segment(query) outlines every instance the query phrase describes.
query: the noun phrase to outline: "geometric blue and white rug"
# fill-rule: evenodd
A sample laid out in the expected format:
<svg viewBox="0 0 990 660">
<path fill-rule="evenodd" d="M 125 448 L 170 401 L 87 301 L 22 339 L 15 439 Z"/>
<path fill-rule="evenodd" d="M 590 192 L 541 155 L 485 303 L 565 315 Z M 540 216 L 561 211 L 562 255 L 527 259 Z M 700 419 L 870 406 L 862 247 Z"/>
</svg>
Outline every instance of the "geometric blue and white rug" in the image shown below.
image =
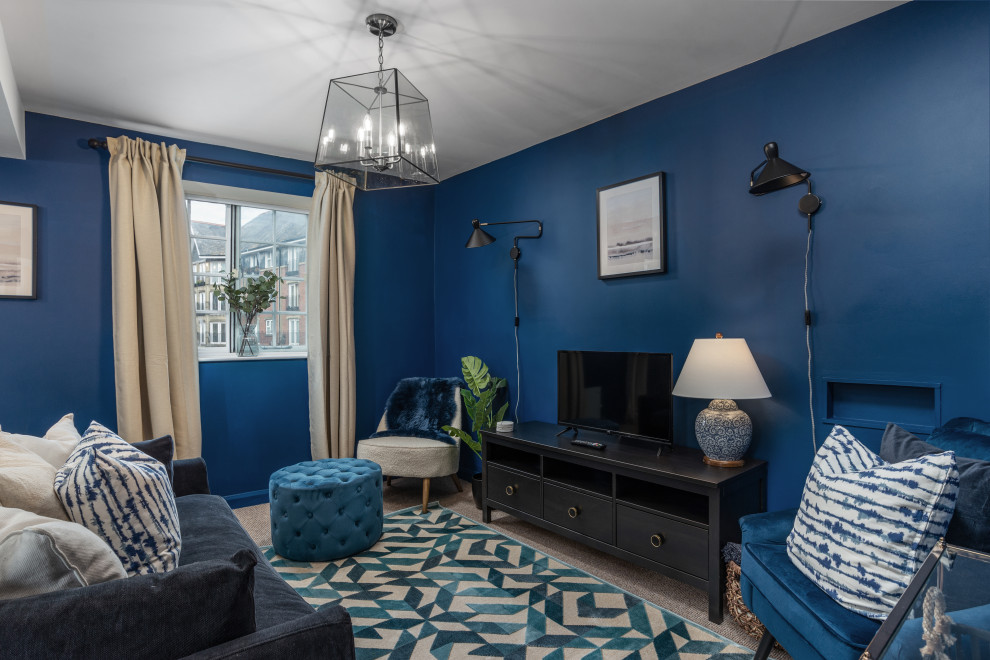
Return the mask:
<svg viewBox="0 0 990 660">
<path fill-rule="evenodd" d="M 386 516 L 383 536 L 376 545 L 359 555 L 331 562 L 313 563 L 289 561 L 265 547 L 265 554 L 282 577 L 316 608 L 327 603 L 339 603 L 351 613 L 358 659 L 391 658 L 505 658 L 562 660 L 627 658 L 744 660 L 752 657 L 752 652 L 713 632 L 452 511 L 437 506 L 424 515 L 417 506 Z"/>
</svg>

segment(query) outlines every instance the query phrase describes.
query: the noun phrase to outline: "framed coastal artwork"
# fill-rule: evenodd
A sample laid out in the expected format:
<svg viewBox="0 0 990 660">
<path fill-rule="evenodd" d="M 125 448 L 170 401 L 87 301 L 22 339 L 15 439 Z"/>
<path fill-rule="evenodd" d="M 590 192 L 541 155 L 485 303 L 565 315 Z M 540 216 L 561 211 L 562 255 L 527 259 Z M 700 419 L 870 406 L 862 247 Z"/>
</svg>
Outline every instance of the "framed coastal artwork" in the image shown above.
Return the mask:
<svg viewBox="0 0 990 660">
<path fill-rule="evenodd" d="M 605 279 L 666 272 L 665 219 L 664 214 L 664 172 L 658 172 L 597 189 L 598 245 L 598 278 Z"/>
<path fill-rule="evenodd" d="M 37 297 L 36 277 L 37 273 L 37 207 L 33 205 L 0 201 L 0 298 L 12 298 L 33 299 Z"/>
</svg>

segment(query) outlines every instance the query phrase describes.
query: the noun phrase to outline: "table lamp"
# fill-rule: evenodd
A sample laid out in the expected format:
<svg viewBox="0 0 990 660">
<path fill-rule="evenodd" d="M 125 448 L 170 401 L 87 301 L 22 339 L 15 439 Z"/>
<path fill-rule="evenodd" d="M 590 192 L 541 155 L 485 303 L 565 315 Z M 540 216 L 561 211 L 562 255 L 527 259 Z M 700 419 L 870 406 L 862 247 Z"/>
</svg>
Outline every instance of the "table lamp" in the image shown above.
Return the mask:
<svg viewBox="0 0 990 660">
<path fill-rule="evenodd" d="M 725 339 L 719 332 L 714 339 L 695 339 L 672 393 L 682 397 L 712 399 L 708 407 L 700 412 L 696 419 L 695 430 L 698 443 L 705 455 L 703 460 L 707 464 L 720 467 L 738 467 L 744 464 L 743 458 L 751 442 L 752 424 L 750 417 L 738 407 L 733 399 L 769 398 L 771 395 L 745 340 L 741 338 Z"/>
</svg>

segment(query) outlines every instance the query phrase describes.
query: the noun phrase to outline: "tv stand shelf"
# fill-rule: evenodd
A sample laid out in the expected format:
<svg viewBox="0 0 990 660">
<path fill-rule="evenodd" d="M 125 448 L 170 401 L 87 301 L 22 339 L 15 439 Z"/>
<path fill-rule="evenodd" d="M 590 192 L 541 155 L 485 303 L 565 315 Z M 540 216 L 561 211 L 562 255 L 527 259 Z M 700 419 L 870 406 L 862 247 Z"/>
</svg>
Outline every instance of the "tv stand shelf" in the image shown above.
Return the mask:
<svg viewBox="0 0 990 660">
<path fill-rule="evenodd" d="M 720 468 L 703 464 L 701 451 L 679 446 L 657 457 L 655 443 L 618 438 L 583 430 L 580 437 L 606 444 L 604 451 L 571 444 L 569 435 L 561 436 L 557 425 L 540 422 L 520 423 L 513 432 L 483 431 L 483 520 L 490 523 L 492 511 L 496 509 L 618 557 L 660 572 L 708 592 L 710 621 L 722 622 L 725 575 L 720 552 L 726 542 L 740 540 L 739 517 L 766 510 L 766 462 L 751 459 L 741 468 Z"/>
</svg>

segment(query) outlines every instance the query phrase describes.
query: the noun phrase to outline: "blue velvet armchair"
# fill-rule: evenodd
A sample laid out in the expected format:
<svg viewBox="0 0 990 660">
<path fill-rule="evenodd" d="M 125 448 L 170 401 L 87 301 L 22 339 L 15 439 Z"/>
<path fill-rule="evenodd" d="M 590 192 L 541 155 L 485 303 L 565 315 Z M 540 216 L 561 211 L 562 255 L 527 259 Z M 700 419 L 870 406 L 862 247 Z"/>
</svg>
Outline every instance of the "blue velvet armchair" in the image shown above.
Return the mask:
<svg viewBox="0 0 990 660">
<path fill-rule="evenodd" d="M 754 660 L 766 660 L 776 639 L 795 660 L 857 660 L 879 629 L 882 622 L 859 615 L 839 605 L 795 567 L 786 553 L 786 542 L 798 510 L 790 510 L 756 514 L 741 518 L 742 546 L 740 587 L 744 603 L 763 624 L 766 630 Z M 946 535 L 947 542 L 986 552 L 990 551 L 990 461 L 990 423 L 970 418 L 955 418 L 934 431 L 926 443 L 893 425 L 888 426 L 880 452 L 885 461 L 896 462 L 925 454 L 948 450 L 955 450 L 960 473 L 960 487 L 954 516 Z"/>
<path fill-rule="evenodd" d="M 742 548 L 740 587 L 744 602 L 767 629 L 755 656 L 756 660 L 763 660 L 767 657 L 775 639 L 797 660 L 854 660 L 860 657 L 882 622 L 861 616 L 839 605 L 795 567 L 786 553 L 786 539 L 792 527 L 797 509 L 783 511 L 755 514 L 741 518 Z"/>
</svg>

